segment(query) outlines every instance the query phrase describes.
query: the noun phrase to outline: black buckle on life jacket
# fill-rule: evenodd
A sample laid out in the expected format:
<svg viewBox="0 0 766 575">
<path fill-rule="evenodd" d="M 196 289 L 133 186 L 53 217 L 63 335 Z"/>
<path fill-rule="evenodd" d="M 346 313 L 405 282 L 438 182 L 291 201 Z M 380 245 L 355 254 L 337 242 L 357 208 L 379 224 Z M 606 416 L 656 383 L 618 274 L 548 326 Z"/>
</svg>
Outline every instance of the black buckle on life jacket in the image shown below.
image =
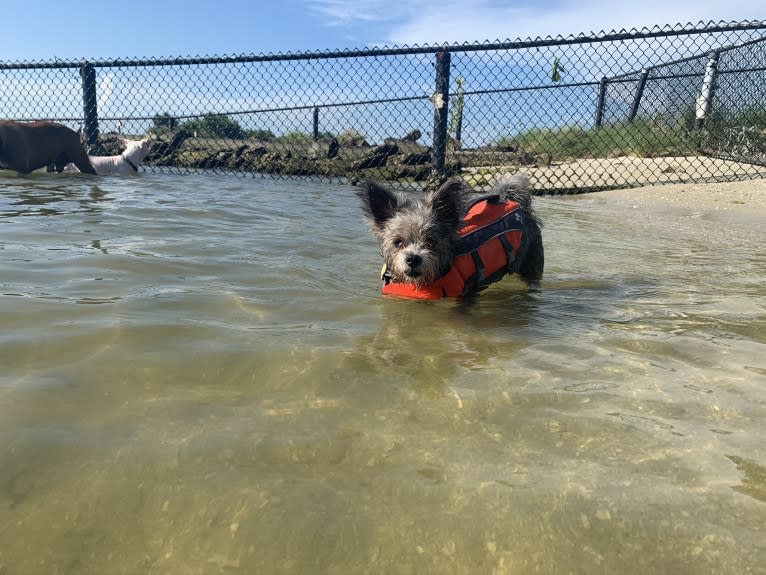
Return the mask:
<svg viewBox="0 0 766 575">
<path fill-rule="evenodd" d="M 495 204 L 501 203 L 503 201 L 498 194 L 489 194 L 491 195 L 486 195 L 475 198 L 467 203 L 465 210 L 467 213 L 474 206 L 479 203 L 484 202 Z"/>
</svg>

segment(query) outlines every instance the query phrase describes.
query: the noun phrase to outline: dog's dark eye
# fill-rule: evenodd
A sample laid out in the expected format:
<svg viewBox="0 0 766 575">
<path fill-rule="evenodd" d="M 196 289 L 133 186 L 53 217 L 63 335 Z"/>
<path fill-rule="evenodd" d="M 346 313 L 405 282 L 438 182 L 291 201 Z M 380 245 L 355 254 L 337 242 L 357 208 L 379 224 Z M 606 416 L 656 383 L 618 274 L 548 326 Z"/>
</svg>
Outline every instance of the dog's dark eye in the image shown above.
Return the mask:
<svg viewBox="0 0 766 575">
<path fill-rule="evenodd" d="M 395 238 L 393 242 L 394 246 L 399 249 L 403 248 L 405 244 L 402 238 Z"/>
</svg>

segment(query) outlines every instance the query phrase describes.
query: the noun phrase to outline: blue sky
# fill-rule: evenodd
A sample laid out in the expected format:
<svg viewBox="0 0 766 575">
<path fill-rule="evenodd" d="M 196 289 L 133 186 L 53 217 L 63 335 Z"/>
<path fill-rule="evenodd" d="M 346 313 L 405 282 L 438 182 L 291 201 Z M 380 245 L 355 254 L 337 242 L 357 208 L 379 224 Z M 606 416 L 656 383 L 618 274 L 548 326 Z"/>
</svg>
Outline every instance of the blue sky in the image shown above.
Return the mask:
<svg viewBox="0 0 766 575">
<path fill-rule="evenodd" d="M 766 19 L 763 0 L 643 0 L 634 3 L 615 0 L 518 0 L 514 1 L 486 0 L 274 0 L 267 1 L 205 0 L 124 0 L 120 2 L 100 2 L 76 0 L 3 0 L 2 15 L 4 26 L 0 48 L 0 62 L 65 60 L 280 53 L 380 46 L 454 43 L 556 36 L 691 22 L 757 20 Z"/>
</svg>

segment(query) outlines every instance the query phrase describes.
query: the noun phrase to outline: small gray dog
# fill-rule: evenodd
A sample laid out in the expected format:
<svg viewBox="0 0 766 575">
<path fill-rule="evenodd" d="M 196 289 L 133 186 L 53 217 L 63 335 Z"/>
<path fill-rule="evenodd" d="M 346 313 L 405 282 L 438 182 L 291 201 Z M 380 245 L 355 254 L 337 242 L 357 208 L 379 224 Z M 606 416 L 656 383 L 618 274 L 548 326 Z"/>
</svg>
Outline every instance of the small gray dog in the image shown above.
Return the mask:
<svg viewBox="0 0 766 575">
<path fill-rule="evenodd" d="M 470 191 L 460 179 L 453 178 L 421 199 L 410 199 L 397 195 L 376 182 L 366 182 L 357 194 L 362 202 L 362 208 L 372 232 L 379 240 L 384 263 L 382 278 L 384 282 L 383 293 L 417 299 L 439 299 L 443 297 L 463 297 L 479 291 L 508 274 L 517 273 L 528 283 L 534 283 L 543 276 L 544 254 L 540 222 L 532 209 L 528 178 L 521 174 L 501 177 L 494 186 L 491 195 L 469 200 Z"/>
</svg>

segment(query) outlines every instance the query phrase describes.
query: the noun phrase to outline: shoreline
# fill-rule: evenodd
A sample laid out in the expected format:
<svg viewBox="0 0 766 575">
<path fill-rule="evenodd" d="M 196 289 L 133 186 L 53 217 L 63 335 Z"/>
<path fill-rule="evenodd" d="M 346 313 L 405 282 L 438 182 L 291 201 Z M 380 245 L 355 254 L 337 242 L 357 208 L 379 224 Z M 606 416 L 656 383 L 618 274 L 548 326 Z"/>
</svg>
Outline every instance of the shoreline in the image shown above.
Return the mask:
<svg viewBox="0 0 766 575">
<path fill-rule="evenodd" d="M 747 235 L 748 241 L 766 242 L 766 178 L 742 181 L 713 183 L 688 183 L 656 185 L 636 188 L 599 191 L 570 196 L 564 200 L 590 203 L 596 209 L 626 213 L 636 210 L 651 215 L 652 221 L 666 226 L 699 234 L 702 229 L 711 237 L 711 242 L 718 243 Z"/>
</svg>

